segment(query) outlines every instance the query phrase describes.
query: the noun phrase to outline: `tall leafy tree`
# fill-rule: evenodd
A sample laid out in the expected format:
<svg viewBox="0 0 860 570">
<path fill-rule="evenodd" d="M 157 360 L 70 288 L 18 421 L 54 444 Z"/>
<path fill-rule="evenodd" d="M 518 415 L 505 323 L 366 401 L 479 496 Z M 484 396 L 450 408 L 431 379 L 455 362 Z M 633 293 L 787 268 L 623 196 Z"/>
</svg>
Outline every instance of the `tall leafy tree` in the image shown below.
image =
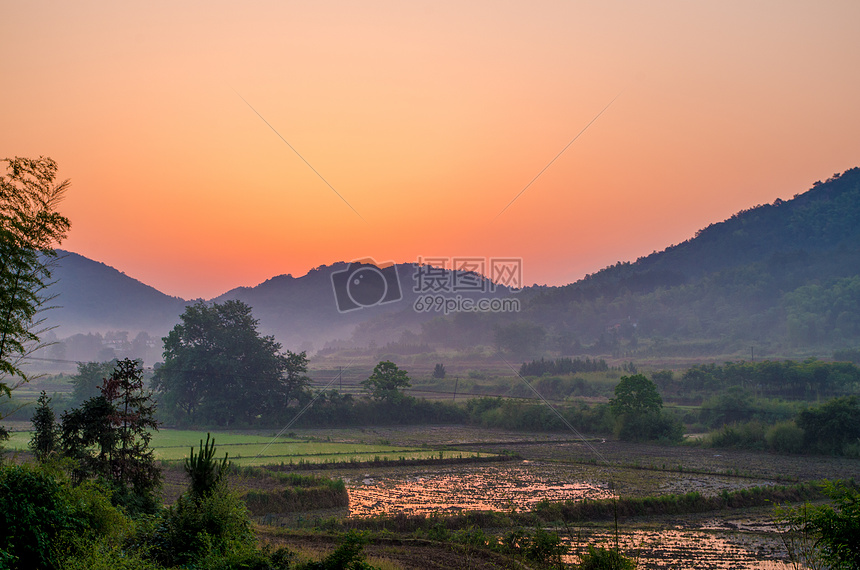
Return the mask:
<svg viewBox="0 0 860 570">
<path fill-rule="evenodd" d="M 680 441 L 683 437 L 683 424 L 678 420 L 662 412 L 662 400 L 654 383 L 641 373 L 629 376 L 622 376 L 615 389 L 615 397 L 609 401 L 609 407 L 616 419 L 615 433 L 622 439 L 638 441 L 653 439 L 659 439 L 667 441 Z"/>
<path fill-rule="evenodd" d="M 654 383 L 642 374 L 637 374 L 630 376 L 622 376 L 614 391 L 615 397 L 609 401 L 610 408 L 616 416 L 631 415 L 639 415 L 647 413 L 659 413 L 662 408 L 662 400 Z"/>
<path fill-rule="evenodd" d="M 205 421 L 227 426 L 238 420 L 251 423 L 260 419 L 279 417 L 291 403 L 305 397 L 309 380 L 306 375 L 307 359 L 305 353 L 281 352 L 281 345 L 270 336 L 261 336 L 257 329 L 258 321 L 252 317 L 252 308 L 240 301 L 231 300 L 210 306 L 200 302 L 188 307 L 180 317 L 181 321 L 164 339 L 164 364 L 155 372 L 154 385 L 166 406 L 179 416 L 194 421 Z"/>
<path fill-rule="evenodd" d="M 105 378 L 109 377 L 117 364 L 117 360 L 102 362 L 79 362 L 77 365 L 77 374 L 71 377 L 70 381 L 73 387 L 72 396 L 72 402 L 75 404 L 80 404 L 88 399 L 99 395 Z"/>
<path fill-rule="evenodd" d="M 406 371 L 398 368 L 396 364 L 390 361 L 381 361 L 375 367 L 371 376 L 361 383 L 364 388 L 374 400 L 392 403 L 396 403 L 404 399 L 404 395 L 401 390 L 410 386 L 410 380 Z"/>
<path fill-rule="evenodd" d="M 55 256 L 54 247 L 64 239 L 70 226 L 69 220 L 57 212 L 57 207 L 69 185 L 69 181 L 55 183 L 57 165 L 52 159 L 41 157 L 37 159 L 19 158 L 5 159 L 7 175 L 0 177 L 0 392 L 8 396 L 11 390 L 29 379 L 20 366 L 25 358 L 40 346 L 40 336 L 44 331 L 43 320 L 38 318 L 39 311 L 48 307 L 51 298 L 46 290 L 51 278 L 51 263 Z"/>
</svg>

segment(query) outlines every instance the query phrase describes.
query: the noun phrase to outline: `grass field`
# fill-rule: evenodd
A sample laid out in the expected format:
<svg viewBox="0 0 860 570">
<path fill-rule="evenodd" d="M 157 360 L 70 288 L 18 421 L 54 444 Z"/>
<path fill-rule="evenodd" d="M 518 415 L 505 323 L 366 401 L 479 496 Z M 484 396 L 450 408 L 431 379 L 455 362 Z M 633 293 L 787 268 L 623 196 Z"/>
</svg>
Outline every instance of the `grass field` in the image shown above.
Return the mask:
<svg viewBox="0 0 860 570">
<path fill-rule="evenodd" d="M 221 457 L 227 452 L 230 461 L 243 465 L 253 465 L 366 461 L 385 459 L 395 461 L 399 459 L 426 459 L 439 457 L 439 451 L 416 446 L 396 446 L 381 444 L 349 443 L 320 441 L 234 432 L 214 432 L 213 436 L 217 447 L 217 455 Z M 206 440 L 206 432 L 187 430 L 162 429 L 154 434 L 151 444 L 157 458 L 166 461 L 180 461 L 188 457 L 191 447 L 198 448 L 201 440 Z M 13 432 L 5 447 L 12 450 L 26 450 L 33 432 Z M 445 457 L 472 457 L 474 453 L 459 450 L 455 452 L 443 452 Z"/>
</svg>

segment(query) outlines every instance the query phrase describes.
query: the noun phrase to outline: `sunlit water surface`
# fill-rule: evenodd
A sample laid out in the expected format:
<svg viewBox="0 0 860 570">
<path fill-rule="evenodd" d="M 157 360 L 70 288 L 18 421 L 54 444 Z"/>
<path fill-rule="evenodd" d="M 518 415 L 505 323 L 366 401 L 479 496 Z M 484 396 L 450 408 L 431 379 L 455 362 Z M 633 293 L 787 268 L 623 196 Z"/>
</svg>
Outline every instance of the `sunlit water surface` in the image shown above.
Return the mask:
<svg viewBox="0 0 860 570">
<path fill-rule="evenodd" d="M 410 514 L 453 513 L 469 510 L 523 511 L 529 509 L 542 500 L 556 501 L 611 498 L 613 494 L 606 483 L 565 480 L 563 473 L 536 472 L 530 465 L 486 466 L 385 474 L 375 473 L 344 478 L 350 494 L 349 515 L 360 517 L 401 513 Z M 792 569 L 778 536 L 772 527 L 735 525 L 731 528 L 718 524 L 701 526 L 693 531 L 679 527 L 650 531 L 623 531 L 623 524 L 618 539 L 621 550 L 637 558 L 639 569 L 648 569 L 781 570 Z M 615 544 L 615 533 L 589 532 L 579 536 L 577 529 L 565 529 L 560 533 L 572 548 L 566 562 L 578 562 L 577 552 L 586 544 L 611 546 Z"/>
</svg>

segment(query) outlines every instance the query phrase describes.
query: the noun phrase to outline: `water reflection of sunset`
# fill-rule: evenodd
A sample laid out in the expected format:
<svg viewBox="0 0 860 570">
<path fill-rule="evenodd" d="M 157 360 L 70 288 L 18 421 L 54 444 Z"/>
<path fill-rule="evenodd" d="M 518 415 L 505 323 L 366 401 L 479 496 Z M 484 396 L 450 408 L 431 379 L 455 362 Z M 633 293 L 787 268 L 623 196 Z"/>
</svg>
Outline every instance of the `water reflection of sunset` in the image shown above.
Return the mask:
<svg viewBox="0 0 860 570">
<path fill-rule="evenodd" d="M 422 514 L 471 510 L 527 510 L 542 500 L 556 501 L 611 498 L 612 493 L 603 486 L 583 481 L 567 481 L 536 472 L 526 467 L 483 466 L 479 468 L 460 467 L 454 472 L 424 471 L 370 476 L 352 479 L 348 483 L 350 498 L 350 516 L 368 516 L 393 513 Z"/>
</svg>

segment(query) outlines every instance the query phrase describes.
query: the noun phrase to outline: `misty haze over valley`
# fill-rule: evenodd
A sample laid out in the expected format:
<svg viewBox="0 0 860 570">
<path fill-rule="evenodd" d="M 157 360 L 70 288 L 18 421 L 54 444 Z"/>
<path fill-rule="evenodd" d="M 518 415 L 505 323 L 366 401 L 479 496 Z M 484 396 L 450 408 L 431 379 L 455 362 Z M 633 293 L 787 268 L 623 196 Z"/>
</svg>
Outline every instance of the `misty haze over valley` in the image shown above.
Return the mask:
<svg viewBox="0 0 860 570">
<path fill-rule="evenodd" d="M 205 302 L 219 303 L 232 299 L 250 304 L 264 334 L 272 335 L 286 348 L 311 355 L 343 349 L 363 349 L 369 354 L 409 354 L 457 351 L 463 353 L 485 352 L 489 357 L 496 348 L 516 360 L 584 355 L 630 360 L 643 357 L 686 358 L 746 357 L 752 349 L 760 358 L 815 355 L 827 358 L 836 350 L 854 345 L 860 340 L 860 314 L 857 303 L 860 280 L 860 169 L 855 168 L 795 195 L 793 199 L 750 208 L 700 230 L 690 240 L 634 261 L 623 261 L 564 287 L 531 285 L 516 292 L 501 284 L 490 296 L 519 298 L 520 311 L 501 313 L 416 311 L 416 268 L 410 264 L 396 265 L 403 299 L 339 313 L 330 277 L 349 268 L 345 261 L 319 267 L 300 277 L 282 274 L 252 287 L 239 287 Z M 61 252 L 51 293 L 57 295 L 57 308 L 46 313 L 56 343 L 39 353 L 42 358 L 73 361 L 106 360 L 117 357 L 143 358 L 148 367 L 161 359 L 161 338 L 176 324 L 183 309 L 194 301 L 166 295 L 106 265 L 71 252 Z"/>
</svg>

